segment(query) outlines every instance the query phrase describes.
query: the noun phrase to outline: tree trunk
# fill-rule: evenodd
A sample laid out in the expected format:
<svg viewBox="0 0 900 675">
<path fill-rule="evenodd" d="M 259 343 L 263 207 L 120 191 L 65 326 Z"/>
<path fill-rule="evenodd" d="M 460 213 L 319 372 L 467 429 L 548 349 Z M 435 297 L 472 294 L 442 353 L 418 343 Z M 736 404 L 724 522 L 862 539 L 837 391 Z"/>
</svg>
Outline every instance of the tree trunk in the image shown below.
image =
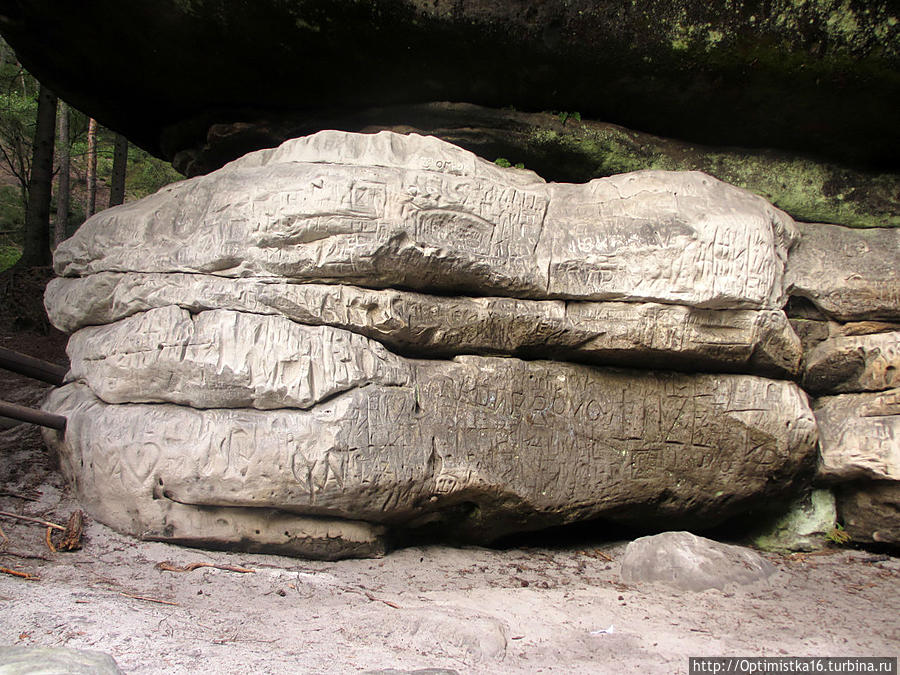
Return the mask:
<svg viewBox="0 0 900 675">
<path fill-rule="evenodd" d="M 25 225 L 23 253 L 17 267 L 46 266 L 50 264 L 50 251 L 49 222 L 53 168 L 53 157 L 56 121 L 57 97 L 48 89 L 41 84 L 39 92 L 37 116 L 27 206 L 25 217 Z"/>
<path fill-rule="evenodd" d="M 57 197 L 57 208 L 54 232 L 54 248 L 67 237 L 70 194 L 70 169 L 68 105 L 60 100 L 58 115 L 58 174 Z"/>
<path fill-rule="evenodd" d="M 88 162 L 87 169 L 87 193 L 86 200 L 85 217 L 89 218 L 95 213 L 96 209 L 97 177 L 97 123 L 95 119 L 91 118 L 89 122 L 88 133 L 88 141 L 87 158 Z"/>
<path fill-rule="evenodd" d="M 116 134 L 115 139 L 111 186 L 109 201 L 109 208 L 124 203 L 126 170 L 127 162 L 128 142 L 126 138 L 120 134 Z"/>
</svg>

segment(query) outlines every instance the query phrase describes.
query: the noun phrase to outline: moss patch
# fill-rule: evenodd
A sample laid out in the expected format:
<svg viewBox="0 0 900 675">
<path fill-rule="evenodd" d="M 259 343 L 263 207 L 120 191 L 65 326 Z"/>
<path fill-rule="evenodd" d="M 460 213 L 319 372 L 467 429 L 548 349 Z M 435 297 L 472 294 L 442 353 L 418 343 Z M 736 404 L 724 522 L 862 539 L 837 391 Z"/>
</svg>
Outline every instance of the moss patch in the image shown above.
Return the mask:
<svg viewBox="0 0 900 675">
<path fill-rule="evenodd" d="M 870 174 L 839 166 L 771 152 L 738 150 L 723 151 L 666 140 L 608 125 L 598 129 L 585 124 L 561 130 L 534 128 L 527 141 L 533 152 L 557 158 L 561 169 L 583 180 L 643 169 L 678 170 L 699 170 L 760 195 L 799 220 L 839 224 L 852 227 L 900 227 L 900 174 Z M 525 163 L 532 165 L 526 153 Z"/>
<path fill-rule="evenodd" d="M 21 256 L 21 251 L 18 247 L 10 246 L 0 246 L 0 272 L 7 270 L 17 262 Z"/>
</svg>

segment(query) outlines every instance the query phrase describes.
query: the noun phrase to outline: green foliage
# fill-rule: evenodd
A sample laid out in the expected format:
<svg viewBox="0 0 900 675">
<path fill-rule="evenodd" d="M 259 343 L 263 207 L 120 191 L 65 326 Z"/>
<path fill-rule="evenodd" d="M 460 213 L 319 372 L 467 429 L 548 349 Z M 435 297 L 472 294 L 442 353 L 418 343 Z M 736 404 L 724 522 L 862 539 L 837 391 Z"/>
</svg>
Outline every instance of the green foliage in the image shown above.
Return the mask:
<svg viewBox="0 0 900 675">
<path fill-rule="evenodd" d="M 9 67 L 6 66 L 0 70 L 0 161 L 3 171 L 10 174 L 18 183 L 21 191 L 20 199 L 24 202 L 24 196 L 29 181 L 33 139 L 37 108 L 36 89 L 36 81 L 30 94 L 27 85 L 19 86 L 19 82 L 24 82 L 25 74 L 20 77 L 10 76 Z"/>
<path fill-rule="evenodd" d="M 581 117 L 580 112 L 567 112 L 563 111 L 563 112 L 556 113 L 561 123 L 564 125 L 570 118 L 580 123 L 582 118 Z"/>
<path fill-rule="evenodd" d="M 18 188 L 8 185 L 4 185 L 0 187 L 0 232 L 6 233 L 20 230 L 24 224 L 24 208 L 20 192 Z"/>
<path fill-rule="evenodd" d="M 173 182 L 183 180 L 183 176 L 176 171 L 167 163 L 134 146 L 129 146 L 129 154 L 126 178 L 126 197 L 128 201 L 141 198 L 157 191 L 164 186 Z"/>
<path fill-rule="evenodd" d="M 826 539 L 838 545 L 846 545 L 851 541 L 851 537 L 844 529 L 842 525 L 838 523 L 826 535 Z"/>
<path fill-rule="evenodd" d="M 18 247 L 5 245 L 0 246 L 0 273 L 11 267 L 17 262 L 21 255 L 21 251 Z"/>
<path fill-rule="evenodd" d="M 493 162 L 497 165 L 503 168 L 509 168 L 513 167 L 519 169 L 525 169 L 525 164 L 520 162 L 513 165 L 507 158 L 499 157 Z"/>
</svg>

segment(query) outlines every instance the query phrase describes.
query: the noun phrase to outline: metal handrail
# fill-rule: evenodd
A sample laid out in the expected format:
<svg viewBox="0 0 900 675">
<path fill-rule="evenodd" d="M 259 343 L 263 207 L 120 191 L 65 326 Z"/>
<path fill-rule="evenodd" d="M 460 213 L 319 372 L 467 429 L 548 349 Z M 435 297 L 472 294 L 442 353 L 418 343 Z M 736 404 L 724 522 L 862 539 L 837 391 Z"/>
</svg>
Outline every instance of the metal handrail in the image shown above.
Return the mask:
<svg viewBox="0 0 900 675">
<path fill-rule="evenodd" d="M 58 386 L 62 384 L 68 371 L 66 367 L 29 356 L 0 346 L 0 368 L 8 370 L 22 375 Z"/>
<path fill-rule="evenodd" d="M 67 422 L 67 418 L 63 416 L 15 404 L 0 400 L 0 416 L 59 430 L 65 430 Z"/>
<path fill-rule="evenodd" d="M 6 348 L 0 347 L 0 368 L 25 376 L 58 386 L 64 383 L 67 372 L 66 367 L 22 354 Z M 66 417 L 0 400 L 0 416 L 59 430 L 65 430 L 67 421 Z"/>
</svg>

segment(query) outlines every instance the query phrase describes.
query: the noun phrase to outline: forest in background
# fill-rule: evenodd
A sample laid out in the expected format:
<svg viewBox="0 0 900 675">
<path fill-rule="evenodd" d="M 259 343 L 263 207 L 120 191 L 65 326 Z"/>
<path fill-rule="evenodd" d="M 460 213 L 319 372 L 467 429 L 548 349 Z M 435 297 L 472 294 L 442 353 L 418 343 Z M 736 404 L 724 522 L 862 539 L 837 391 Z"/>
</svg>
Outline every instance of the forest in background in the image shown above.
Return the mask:
<svg viewBox="0 0 900 675">
<path fill-rule="evenodd" d="M 20 65 L 14 52 L 4 41 L 0 40 L 0 274 L 20 261 L 26 237 L 26 215 L 32 190 L 33 164 L 38 122 L 40 83 Z M 47 228 L 48 240 L 52 247 L 57 223 L 65 220 L 65 237 L 70 236 L 85 221 L 91 192 L 89 188 L 90 142 L 89 136 L 90 118 L 60 101 L 56 111 L 49 217 L 39 227 Z M 136 200 L 154 192 L 165 185 L 183 178 L 171 165 L 150 155 L 145 151 L 128 143 L 124 179 L 124 202 Z M 114 153 L 117 137 L 115 132 L 96 125 L 96 173 L 95 212 L 108 208 L 113 181 Z M 67 115 L 68 127 L 68 143 L 60 137 L 60 117 Z M 68 191 L 63 180 L 65 148 L 69 154 Z M 69 192 L 67 218 L 58 209 L 60 202 L 65 203 L 64 192 Z"/>
</svg>

